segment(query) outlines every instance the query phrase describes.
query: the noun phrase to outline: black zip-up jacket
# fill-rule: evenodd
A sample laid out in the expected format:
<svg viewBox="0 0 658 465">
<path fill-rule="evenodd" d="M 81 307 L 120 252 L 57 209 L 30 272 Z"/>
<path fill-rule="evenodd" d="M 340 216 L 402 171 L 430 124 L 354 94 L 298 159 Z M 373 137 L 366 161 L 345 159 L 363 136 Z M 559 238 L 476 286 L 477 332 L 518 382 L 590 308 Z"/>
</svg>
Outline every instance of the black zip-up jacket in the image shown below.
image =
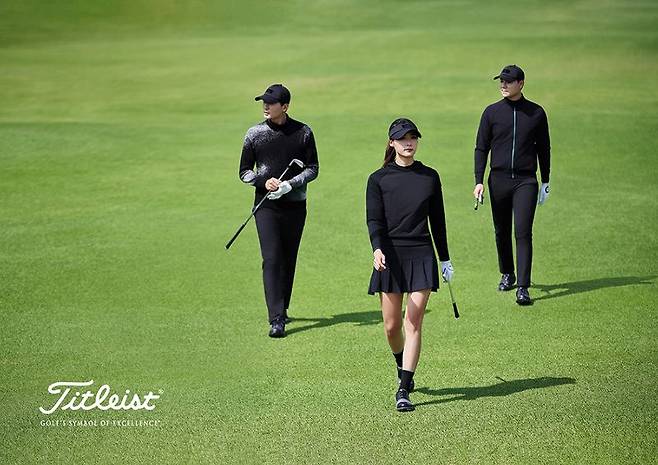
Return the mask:
<svg viewBox="0 0 658 465">
<path fill-rule="evenodd" d="M 306 185 L 318 176 L 319 166 L 317 150 L 313 134 L 309 126 L 293 119 L 288 116 L 284 124 L 278 125 L 268 119 L 250 128 L 246 133 L 242 150 L 239 171 L 239 176 L 242 181 L 256 187 L 255 203 L 259 202 L 267 193 L 265 186 L 266 181 L 271 178 L 278 178 L 286 168 L 293 158 L 299 159 L 306 165 L 302 171 L 294 164 L 282 180 L 288 180 L 293 190 L 274 202 L 281 204 L 288 202 L 300 202 L 306 200 Z"/>
<path fill-rule="evenodd" d="M 484 111 L 482 115 L 477 135 L 474 157 L 475 161 L 475 184 L 483 184 L 488 155 L 491 150 L 491 171 L 507 173 L 512 177 L 521 176 L 536 176 L 538 161 L 541 174 L 541 180 L 544 184 L 549 182 L 550 169 L 550 141 L 547 117 L 543 108 L 539 105 L 526 99 L 522 96 L 519 101 L 512 101 L 505 98 L 488 106 Z"/>
<path fill-rule="evenodd" d="M 440 261 L 450 260 L 447 241 L 445 216 L 440 178 L 438 172 L 416 160 L 407 168 L 392 162 L 371 174 L 367 182 L 366 199 L 366 210 L 367 224 L 373 251 L 388 246 L 406 246 L 431 244 L 433 238 Z M 428 229 L 428 217 L 430 226 Z"/>
</svg>

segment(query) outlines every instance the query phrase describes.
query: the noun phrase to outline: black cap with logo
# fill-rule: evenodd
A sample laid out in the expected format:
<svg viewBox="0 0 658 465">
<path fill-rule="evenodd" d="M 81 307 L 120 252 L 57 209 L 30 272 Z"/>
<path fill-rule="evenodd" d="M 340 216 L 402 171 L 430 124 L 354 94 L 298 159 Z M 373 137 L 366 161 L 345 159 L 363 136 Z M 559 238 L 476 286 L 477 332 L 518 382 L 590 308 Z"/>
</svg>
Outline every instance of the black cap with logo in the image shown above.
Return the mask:
<svg viewBox="0 0 658 465">
<path fill-rule="evenodd" d="M 416 125 L 410 120 L 406 118 L 399 118 L 392 122 L 389 128 L 389 138 L 392 140 L 398 140 L 403 138 L 407 133 L 411 133 L 415 134 L 418 138 L 422 137 Z"/>
<path fill-rule="evenodd" d="M 291 99 L 291 95 L 288 89 L 281 84 L 274 84 L 269 86 L 263 94 L 254 98 L 257 101 L 262 100 L 266 103 L 271 104 L 275 103 L 288 104 Z"/>
<path fill-rule="evenodd" d="M 523 70 L 515 64 L 513 64 L 504 67 L 501 71 L 499 75 L 498 75 L 493 78 L 494 80 L 501 79 L 505 81 L 510 82 L 524 80 L 525 76 Z"/>
</svg>

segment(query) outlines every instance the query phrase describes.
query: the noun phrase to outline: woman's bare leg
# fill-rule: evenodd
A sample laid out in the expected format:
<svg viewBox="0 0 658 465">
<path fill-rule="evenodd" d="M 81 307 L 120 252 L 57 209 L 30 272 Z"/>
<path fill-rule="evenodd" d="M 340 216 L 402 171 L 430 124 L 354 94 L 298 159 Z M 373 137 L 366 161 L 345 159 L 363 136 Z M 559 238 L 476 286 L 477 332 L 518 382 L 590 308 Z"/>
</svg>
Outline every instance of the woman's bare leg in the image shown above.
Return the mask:
<svg viewBox="0 0 658 465">
<path fill-rule="evenodd" d="M 428 302 L 431 289 L 413 292 L 408 294 L 404 323 L 405 333 L 403 364 L 403 370 L 413 372 L 415 372 L 419 358 L 421 347 L 421 328 L 426 306 Z"/>
<path fill-rule="evenodd" d="M 385 293 L 381 292 L 380 297 L 384 326 L 387 339 L 393 354 L 402 352 L 405 346 L 405 342 L 402 330 L 402 294 L 390 293 Z"/>
</svg>

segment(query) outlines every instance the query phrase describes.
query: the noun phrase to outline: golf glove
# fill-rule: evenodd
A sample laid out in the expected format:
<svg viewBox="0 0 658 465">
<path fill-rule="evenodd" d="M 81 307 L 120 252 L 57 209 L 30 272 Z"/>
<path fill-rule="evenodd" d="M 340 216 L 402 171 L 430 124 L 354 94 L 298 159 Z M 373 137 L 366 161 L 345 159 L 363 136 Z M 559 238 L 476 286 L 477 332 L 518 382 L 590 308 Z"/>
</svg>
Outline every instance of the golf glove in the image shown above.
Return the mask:
<svg viewBox="0 0 658 465">
<path fill-rule="evenodd" d="M 543 205 L 546 201 L 549 195 L 549 183 L 542 183 L 540 187 L 539 193 L 538 196 L 538 203 L 539 205 Z"/>
<path fill-rule="evenodd" d="M 268 195 L 268 199 L 273 200 L 274 200 L 278 199 L 292 190 L 292 188 L 289 182 L 285 181 L 280 183 L 278 189 L 275 191 L 269 193 Z"/>
<path fill-rule="evenodd" d="M 440 262 L 441 272 L 443 277 L 446 282 L 450 282 L 452 279 L 454 272 L 454 270 L 450 260 L 446 261 L 442 261 Z"/>
</svg>

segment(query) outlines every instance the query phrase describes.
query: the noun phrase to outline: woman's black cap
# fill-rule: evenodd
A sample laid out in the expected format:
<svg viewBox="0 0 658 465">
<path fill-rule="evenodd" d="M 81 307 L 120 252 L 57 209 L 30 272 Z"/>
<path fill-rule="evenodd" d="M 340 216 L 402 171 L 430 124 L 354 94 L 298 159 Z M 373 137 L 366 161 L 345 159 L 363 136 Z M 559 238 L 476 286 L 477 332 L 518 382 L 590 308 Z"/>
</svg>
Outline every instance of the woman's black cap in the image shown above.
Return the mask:
<svg viewBox="0 0 658 465">
<path fill-rule="evenodd" d="M 285 104 L 290 103 L 291 95 L 288 89 L 281 84 L 274 84 L 269 86 L 263 94 L 254 98 L 257 101 L 262 100 L 266 103 L 270 104 L 277 103 Z"/>
<path fill-rule="evenodd" d="M 416 125 L 410 120 L 406 118 L 399 118 L 392 122 L 389 128 L 389 139 L 394 140 L 402 139 L 407 133 L 411 132 L 415 134 L 418 138 L 422 137 Z"/>
<path fill-rule="evenodd" d="M 494 80 L 501 79 L 505 81 L 510 82 L 521 80 L 524 80 L 525 76 L 523 70 L 515 64 L 513 64 L 504 67 L 501 71 L 499 75 L 498 75 L 493 78 Z"/>
</svg>

